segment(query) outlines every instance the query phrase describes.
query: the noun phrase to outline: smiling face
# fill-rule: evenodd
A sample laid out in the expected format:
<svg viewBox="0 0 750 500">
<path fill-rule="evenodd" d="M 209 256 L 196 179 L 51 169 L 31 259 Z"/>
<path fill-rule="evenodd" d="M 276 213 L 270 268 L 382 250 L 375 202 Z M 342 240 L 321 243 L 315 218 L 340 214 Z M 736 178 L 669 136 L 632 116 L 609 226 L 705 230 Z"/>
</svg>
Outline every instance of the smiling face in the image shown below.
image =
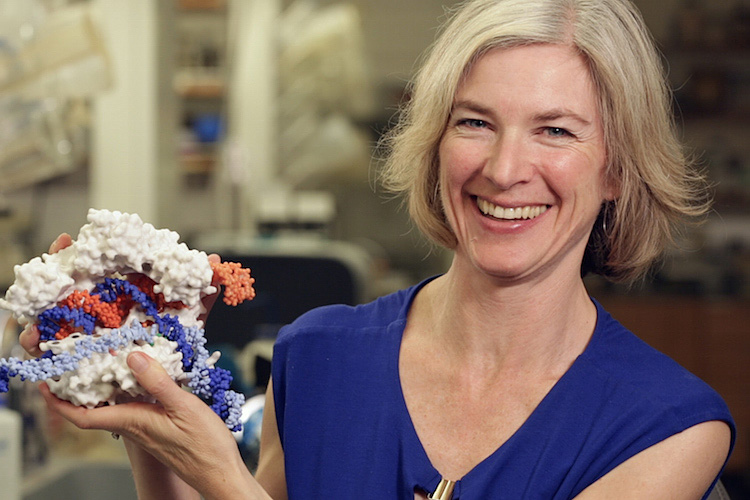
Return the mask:
<svg viewBox="0 0 750 500">
<path fill-rule="evenodd" d="M 441 198 L 446 217 L 457 238 L 456 262 L 498 278 L 514 280 L 557 272 L 578 274 L 589 233 L 603 201 L 614 197 L 612 191 L 606 186 L 604 173 L 606 158 L 603 130 L 595 88 L 584 59 L 569 46 L 538 44 L 490 50 L 475 63 L 456 93 L 450 118 L 439 146 Z"/>
</svg>

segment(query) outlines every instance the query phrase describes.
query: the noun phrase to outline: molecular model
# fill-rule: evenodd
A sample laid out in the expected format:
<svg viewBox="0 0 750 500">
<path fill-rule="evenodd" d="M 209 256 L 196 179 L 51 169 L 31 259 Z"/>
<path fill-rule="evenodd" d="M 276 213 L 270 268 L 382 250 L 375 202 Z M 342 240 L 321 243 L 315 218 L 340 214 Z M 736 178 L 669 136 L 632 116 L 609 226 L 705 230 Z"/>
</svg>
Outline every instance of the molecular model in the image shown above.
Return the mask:
<svg viewBox="0 0 750 500">
<path fill-rule="evenodd" d="M 212 281 L 224 286 L 224 301 L 231 306 L 255 297 L 250 271 L 233 262 L 211 263 L 206 253 L 188 248 L 175 232 L 145 224 L 138 215 L 91 209 L 88 213 L 88 224 L 84 225 L 72 245 L 53 254 L 45 254 L 15 268 L 15 281 L 0 301 L 0 307 L 10 310 L 22 325 L 35 324 L 40 334 L 40 349 L 45 353 L 40 358 L 25 360 L 16 358 L 0 359 L 0 392 L 7 392 L 11 376 L 32 382 L 46 380 L 53 394 L 80 406 L 93 407 L 136 400 L 154 402 L 131 374 L 125 360 L 131 352 L 142 351 L 160 362 L 175 381 L 188 388 L 211 407 L 233 431 L 239 430 L 243 395 L 230 390 L 231 373 L 215 365 L 221 353 L 208 354 L 201 315 L 205 310 L 201 298 L 218 292 Z"/>
</svg>

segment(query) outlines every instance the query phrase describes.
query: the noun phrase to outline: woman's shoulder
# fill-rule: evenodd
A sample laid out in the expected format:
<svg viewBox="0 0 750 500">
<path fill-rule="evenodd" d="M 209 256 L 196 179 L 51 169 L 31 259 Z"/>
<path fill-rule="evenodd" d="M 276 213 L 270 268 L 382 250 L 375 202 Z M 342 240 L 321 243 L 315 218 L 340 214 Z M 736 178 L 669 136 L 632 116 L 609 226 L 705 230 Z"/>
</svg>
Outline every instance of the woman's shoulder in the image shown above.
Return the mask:
<svg viewBox="0 0 750 500">
<path fill-rule="evenodd" d="M 587 451 L 579 456 L 587 471 L 581 483 L 584 487 L 599 479 L 620 464 L 653 445 L 704 422 L 723 421 L 729 426 L 734 440 L 736 428 L 728 408 L 720 395 L 706 383 L 668 356 L 649 345 L 621 324 L 596 303 L 598 313 L 597 326 L 588 347 L 575 363 L 565 378 L 564 390 L 557 394 L 555 410 L 561 408 L 560 425 L 571 435 L 580 432 Z"/>
<path fill-rule="evenodd" d="M 638 401 L 645 405 L 651 405 L 669 412 L 681 419 L 695 419 L 709 412 L 717 416 L 730 416 L 722 397 L 708 384 L 667 355 L 649 345 L 615 319 L 597 303 L 598 315 L 596 331 L 589 347 L 584 355 L 587 361 L 599 372 L 599 376 L 611 387 L 617 387 L 621 393 L 631 398 L 627 404 L 634 404 Z"/>
<path fill-rule="evenodd" d="M 284 327 L 279 333 L 279 341 L 287 341 L 297 336 L 309 334 L 313 332 L 317 335 L 325 332 L 336 333 L 386 328 L 394 322 L 405 321 L 409 305 L 413 297 L 422 284 L 420 284 L 379 297 L 367 303 L 355 305 L 336 304 L 323 306 L 311 310 L 303 314 L 290 324 Z"/>
</svg>

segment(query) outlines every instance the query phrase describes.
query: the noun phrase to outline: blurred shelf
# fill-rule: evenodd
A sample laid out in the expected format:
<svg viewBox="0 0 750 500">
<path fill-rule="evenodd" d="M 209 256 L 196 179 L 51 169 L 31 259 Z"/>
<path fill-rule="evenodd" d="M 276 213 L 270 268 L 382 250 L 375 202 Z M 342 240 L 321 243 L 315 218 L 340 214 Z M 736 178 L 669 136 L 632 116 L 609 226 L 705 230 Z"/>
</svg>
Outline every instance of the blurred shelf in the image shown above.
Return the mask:
<svg viewBox="0 0 750 500">
<path fill-rule="evenodd" d="M 224 97 L 225 93 L 225 84 L 215 83 L 217 84 L 198 84 L 182 86 L 176 89 L 179 96 L 188 99 L 219 99 Z"/>
<path fill-rule="evenodd" d="M 177 3 L 178 8 L 185 11 L 202 11 L 223 10 L 226 6 L 226 0 L 178 0 Z"/>
<path fill-rule="evenodd" d="M 695 64 L 703 64 L 713 66 L 720 64 L 730 66 L 741 66 L 750 61 L 750 47 L 673 47 L 665 49 L 664 53 L 670 60 L 677 59 L 681 61 L 688 61 Z"/>
<path fill-rule="evenodd" d="M 187 182 L 209 177 L 216 167 L 219 157 L 217 146 L 223 134 L 226 123 L 224 115 L 229 86 L 226 66 L 229 6 L 228 0 L 176 0 L 177 9 L 176 24 L 178 43 L 176 56 L 177 62 L 172 81 L 173 89 L 177 97 L 180 116 L 180 126 L 184 133 L 178 145 L 178 165 Z"/>
<path fill-rule="evenodd" d="M 217 155 L 212 153 L 192 153 L 188 154 L 184 154 L 179 157 L 180 164 L 184 173 L 189 174 L 204 174 L 212 172 L 215 169 L 217 161 Z"/>
<path fill-rule="evenodd" d="M 203 69 L 183 69 L 178 71 L 174 78 L 174 88 L 178 95 L 184 98 L 217 99 L 224 97 L 226 90 L 226 83 L 224 78 L 219 71 L 215 71 Z"/>
<path fill-rule="evenodd" d="M 726 110 L 688 111 L 680 111 L 678 108 L 676 118 L 679 123 L 685 123 L 690 122 L 691 125 L 697 125 L 713 127 L 724 125 L 730 125 L 733 127 L 750 127 L 750 110 Z"/>
</svg>

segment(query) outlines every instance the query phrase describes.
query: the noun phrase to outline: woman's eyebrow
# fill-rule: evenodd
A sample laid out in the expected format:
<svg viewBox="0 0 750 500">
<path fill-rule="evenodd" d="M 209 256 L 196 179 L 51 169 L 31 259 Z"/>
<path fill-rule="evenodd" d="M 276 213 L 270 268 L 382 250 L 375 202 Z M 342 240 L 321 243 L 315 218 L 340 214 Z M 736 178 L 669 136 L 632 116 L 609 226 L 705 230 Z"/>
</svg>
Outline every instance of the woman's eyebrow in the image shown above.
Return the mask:
<svg viewBox="0 0 750 500">
<path fill-rule="evenodd" d="M 457 109 L 461 109 L 475 112 L 486 115 L 493 115 L 494 113 L 492 109 L 486 106 L 481 105 L 475 101 L 469 100 L 461 100 L 455 102 L 452 108 L 452 112 Z"/>
<path fill-rule="evenodd" d="M 551 121 L 563 118 L 568 118 L 579 122 L 584 126 L 589 126 L 592 122 L 572 110 L 565 108 L 554 108 L 535 114 L 532 118 L 534 122 L 540 122 Z M 458 109 L 470 111 L 492 117 L 495 113 L 492 108 L 485 106 L 475 101 L 467 99 L 462 99 L 454 103 L 451 112 Z"/>
<path fill-rule="evenodd" d="M 533 120 L 536 122 L 540 122 L 551 121 L 563 118 L 572 119 L 579 122 L 585 126 L 591 125 L 591 121 L 586 119 L 575 112 L 571 110 L 562 108 L 556 108 L 534 115 Z"/>
</svg>

